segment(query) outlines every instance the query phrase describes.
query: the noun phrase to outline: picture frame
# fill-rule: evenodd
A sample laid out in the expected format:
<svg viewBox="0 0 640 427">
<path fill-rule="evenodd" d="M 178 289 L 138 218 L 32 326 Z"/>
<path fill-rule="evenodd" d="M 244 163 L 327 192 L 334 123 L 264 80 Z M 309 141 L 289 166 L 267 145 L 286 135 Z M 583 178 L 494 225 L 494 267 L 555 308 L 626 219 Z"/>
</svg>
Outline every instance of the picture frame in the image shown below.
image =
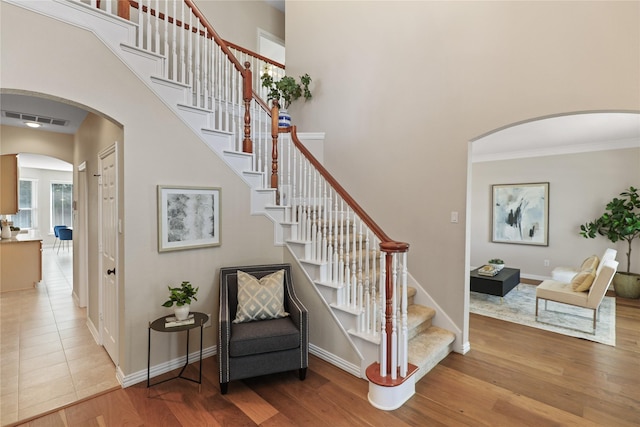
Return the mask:
<svg viewBox="0 0 640 427">
<path fill-rule="evenodd" d="M 221 191 L 220 187 L 205 187 L 171 186 L 158 185 L 157 189 L 158 211 L 158 251 L 162 252 L 189 249 L 217 246 L 221 246 L 221 205 L 220 201 Z"/>
<path fill-rule="evenodd" d="M 491 205 L 492 229 L 491 241 L 498 243 L 503 243 L 548 246 L 549 226 L 549 182 L 541 182 L 539 183 L 507 184 L 500 184 L 492 185 L 492 201 Z"/>
</svg>

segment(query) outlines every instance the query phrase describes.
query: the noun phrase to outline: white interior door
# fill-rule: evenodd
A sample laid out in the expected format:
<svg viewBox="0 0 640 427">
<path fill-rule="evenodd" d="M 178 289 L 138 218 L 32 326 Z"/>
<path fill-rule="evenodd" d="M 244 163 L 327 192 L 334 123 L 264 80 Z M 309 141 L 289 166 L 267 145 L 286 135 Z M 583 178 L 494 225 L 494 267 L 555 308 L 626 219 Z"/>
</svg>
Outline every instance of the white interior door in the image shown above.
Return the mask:
<svg viewBox="0 0 640 427">
<path fill-rule="evenodd" d="M 100 172 L 99 182 L 100 204 L 100 249 L 99 253 L 100 261 L 100 328 L 101 341 L 114 363 L 118 366 L 118 272 L 117 266 L 118 238 L 118 209 L 117 202 L 118 198 L 117 181 L 117 153 L 116 146 L 114 145 L 99 154 Z"/>
</svg>

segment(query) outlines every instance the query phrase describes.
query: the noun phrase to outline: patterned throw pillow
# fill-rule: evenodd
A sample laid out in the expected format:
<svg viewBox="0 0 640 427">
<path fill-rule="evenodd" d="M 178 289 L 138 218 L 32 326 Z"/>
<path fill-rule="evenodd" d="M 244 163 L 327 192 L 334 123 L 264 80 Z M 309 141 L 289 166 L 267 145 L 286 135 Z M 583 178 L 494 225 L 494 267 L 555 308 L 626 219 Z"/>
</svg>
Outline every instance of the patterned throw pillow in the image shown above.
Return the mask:
<svg viewBox="0 0 640 427">
<path fill-rule="evenodd" d="M 237 271 L 238 293 L 238 304 L 236 316 L 232 323 L 240 323 L 258 320 L 274 319 L 288 316 L 290 314 L 284 311 L 284 270 L 280 270 L 259 279 L 242 271 Z"/>
</svg>

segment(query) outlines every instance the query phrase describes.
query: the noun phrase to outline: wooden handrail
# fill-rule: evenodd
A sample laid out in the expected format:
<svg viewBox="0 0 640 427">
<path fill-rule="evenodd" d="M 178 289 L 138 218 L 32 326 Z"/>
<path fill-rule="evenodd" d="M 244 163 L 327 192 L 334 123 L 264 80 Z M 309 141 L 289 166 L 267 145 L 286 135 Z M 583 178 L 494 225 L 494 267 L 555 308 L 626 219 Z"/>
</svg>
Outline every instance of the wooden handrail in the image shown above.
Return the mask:
<svg viewBox="0 0 640 427">
<path fill-rule="evenodd" d="M 364 210 L 353 198 L 299 140 L 296 125 L 289 128 L 279 128 L 279 133 L 285 133 L 290 132 L 294 144 L 330 185 L 354 211 L 354 212 L 381 241 L 380 247 L 383 251 L 392 253 L 405 252 L 409 250 L 409 243 L 395 241 L 388 237 L 382 229 Z M 276 112 L 275 117 L 279 116 Z M 272 111 L 272 118 L 274 114 Z"/>
<path fill-rule="evenodd" d="M 229 47 L 254 57 L 268 63 L 280 68 L 285 69 L 285 65 L 277 62 L 273 60 L 259 54 L 229 41 L 225 40 L 226 45 Z"/>
</svg>

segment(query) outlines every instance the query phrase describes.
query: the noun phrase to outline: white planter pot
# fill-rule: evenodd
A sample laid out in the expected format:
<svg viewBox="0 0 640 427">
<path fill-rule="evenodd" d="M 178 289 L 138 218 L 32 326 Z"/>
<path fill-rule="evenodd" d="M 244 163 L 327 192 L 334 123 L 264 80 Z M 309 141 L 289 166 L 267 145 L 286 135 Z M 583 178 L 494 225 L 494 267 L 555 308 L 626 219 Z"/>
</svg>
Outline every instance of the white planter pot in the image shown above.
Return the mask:
<svg viewBox="0 0 640 427">
<path fill-rule="evenodd" d="M 494 267 L 497 271 L 501 271 L 504 267 L 504 264 L 498 264 L 490 263 L 490 265 Z"/>
<path fill-rule="evenodd" d="M 174 306 L 174 313 L 177 320 L 185 320 L 188 318 L 190 307 L 188 304 L 186 304 L 182 306 Z"/>
<path fill-rule="evenodd" d="M 291 117 L 286 109 L 282 109 L 280 110 L 279 111 L 279 119 L 278 126 L 280 127 L 287 128 L 291 126 Z"/>
</svg>

